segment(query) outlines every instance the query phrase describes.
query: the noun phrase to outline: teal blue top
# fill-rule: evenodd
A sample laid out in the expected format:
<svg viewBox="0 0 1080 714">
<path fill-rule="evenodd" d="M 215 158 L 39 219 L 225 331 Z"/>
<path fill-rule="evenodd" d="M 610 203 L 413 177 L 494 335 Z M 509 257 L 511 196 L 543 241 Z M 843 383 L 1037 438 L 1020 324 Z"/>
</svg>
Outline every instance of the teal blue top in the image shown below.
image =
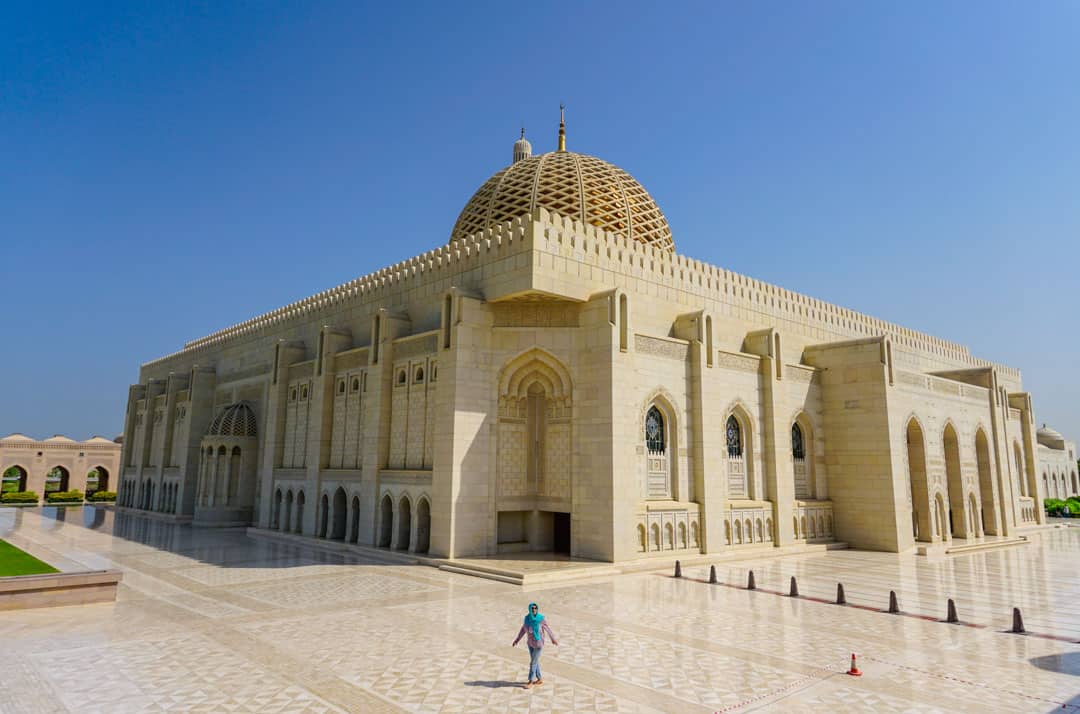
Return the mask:
<svg viewBox="0 0 1080 714">
<path fill-rule="evenodd" d="M 528 628 L 532 629 L 534 639 L 542 642 L 540 628 L 545 616 L 537 612 L 536 616 L 532 614 L 532 609 L 534 606 L 539 607 L 534 603 L 530 603 L 528 613 L 524 619 L 524 625 Z"/>
</svg>

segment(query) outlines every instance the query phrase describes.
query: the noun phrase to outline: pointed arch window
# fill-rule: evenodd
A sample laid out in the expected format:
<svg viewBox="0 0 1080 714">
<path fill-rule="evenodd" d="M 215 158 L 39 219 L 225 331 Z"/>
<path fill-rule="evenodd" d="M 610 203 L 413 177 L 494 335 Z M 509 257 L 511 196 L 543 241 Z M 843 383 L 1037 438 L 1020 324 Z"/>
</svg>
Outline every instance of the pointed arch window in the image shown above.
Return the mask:
<svg viewBox="0 0 1080 714">
<path fill-rule="evenodd" d="M 742 426 L 738 418 L 734 415 L 730 415 L 726 423 L 728 494 L 731 498 L 749 498 L 747 471 L 747 465 L 744 458 L 744 438 Z"/>
<path fill-rule="evenodd" d="M 726 432 L 728 456 L 734 458 L 742 457 L 743 453 L 743 448 L 741 427 L 738 421 L 733 414 L 727 421 Z"/>
<path fill-rule="evenodd" d="M 794 423 L 791 430 L 792 450 L 793 457 L 800 460 L 805 459 L 805 450 L 803 440 L 803 435 L 802 430 L 798 423 Z"/>
<path fill-rule="evenodd" d="M 652 406 L 647 413 L 645 423 L 645 438 L 648 451 L 652 454 L 664 454 L 666 445 L 665 440 L 664 419 L 662 414 L 656 406 Z"/>
</svg>

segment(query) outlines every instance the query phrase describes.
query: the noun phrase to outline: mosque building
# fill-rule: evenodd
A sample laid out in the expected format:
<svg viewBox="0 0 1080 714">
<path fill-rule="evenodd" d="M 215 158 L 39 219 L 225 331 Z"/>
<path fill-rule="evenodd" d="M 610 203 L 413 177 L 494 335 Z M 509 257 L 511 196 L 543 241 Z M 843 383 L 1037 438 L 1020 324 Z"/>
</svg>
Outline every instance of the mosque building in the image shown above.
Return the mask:
<svg viewBox="0 0 1080 714">
<path fill-rule="evenodd" d="M 1045 464 L 1074 445 L 1035 427 L 1032 401 L 1017 369 L 972 356 L 965 347 L 679 255 L 665 215 L 640 183 L 616 165 L 566 149 L 565 122 L 560 122 L 557 150 L 535 156 L 523 133 L 513 148 L 513 162 L 484 182 L 464 206 L 445 245 L 184 345 L 182 350 L 144 364 L 127 402 L 119 505 L 208 526 L 243 525 L 453 559 L 538 550 L 609 561 L 841 541 L 857 548 L 902 552 L 921 544 L 1008 534 L 1043 522 L 1042 497 L 1078 493 L 1075 454 Z"/>
</svg>

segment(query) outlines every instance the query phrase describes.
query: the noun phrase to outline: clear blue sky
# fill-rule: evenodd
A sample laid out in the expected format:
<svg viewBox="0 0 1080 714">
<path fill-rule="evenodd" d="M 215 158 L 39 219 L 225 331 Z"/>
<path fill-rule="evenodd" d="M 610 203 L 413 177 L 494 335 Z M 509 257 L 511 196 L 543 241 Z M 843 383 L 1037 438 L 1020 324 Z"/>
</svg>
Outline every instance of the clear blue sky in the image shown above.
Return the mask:
<svg viewBox="0 0 1080 714">
<path fill-rule="evenodd" d="M 507 163 L 522 121 L 537 152 L 554 149 L 558 103 L 568 105 L 569 147 L 622 165 L 647 187 L 665 211 L 681 253 L 968 345 L 975 354 L 1020 367 L 1040 419 L 1080 439 L 1077 237 L 1080 226 L 1080 3 L 999 3 L 768 2 L 756 3 L 273 3 L 5 3 L 0 6 L 0 231 L 4 344 L 0 364 L 0 433 L 115 435 L 121 428 L 126 391 L 142 362 L 179 349 L 184 342 L 445 242 L 460 207 L 486 177 Z"/>
</svg>

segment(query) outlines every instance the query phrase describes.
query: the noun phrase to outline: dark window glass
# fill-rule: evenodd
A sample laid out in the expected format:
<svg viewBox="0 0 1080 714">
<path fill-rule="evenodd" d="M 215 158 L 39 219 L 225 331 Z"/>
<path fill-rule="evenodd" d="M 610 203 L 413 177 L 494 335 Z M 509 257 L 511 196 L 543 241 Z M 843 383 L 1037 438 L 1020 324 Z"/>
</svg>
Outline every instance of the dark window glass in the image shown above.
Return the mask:
<svg viewBox="0 0 1080 714">
<path fill-rule="evenodd" d="M 645 422 L 645 437 L 647 449 L 651 453 L 664 453 L 665 449 L 665 440 L 663 416 L 657 407 L 653 406 L 648 411 Z"/>
<path fill-rule="evenodd" d="M 726 431 L 728 453 L 729 457 L 741 457 L 743 453 L 743 449 L 741 435 L 741 428 L 739 422 L 734 416 L 730 416 L 727 422 Z"/>
<path fill-rule="evenodd" d="M 805 453 L 803 439 L 803 435 L 800 427 L 797 423 L 792 426 L 791 438 L 792 440 L 792 452 L 795 459 L 805 459 Z"/>
</svg>

